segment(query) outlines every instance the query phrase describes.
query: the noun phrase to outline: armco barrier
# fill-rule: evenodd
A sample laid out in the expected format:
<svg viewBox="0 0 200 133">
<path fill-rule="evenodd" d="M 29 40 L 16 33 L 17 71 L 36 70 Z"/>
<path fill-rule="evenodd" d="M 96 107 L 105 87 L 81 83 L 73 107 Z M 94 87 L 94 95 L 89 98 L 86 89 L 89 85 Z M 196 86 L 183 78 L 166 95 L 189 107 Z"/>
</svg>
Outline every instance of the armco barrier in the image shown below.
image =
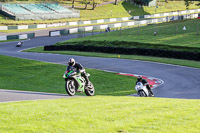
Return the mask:
<svg viewBox="0 0 200 133">
<path fill-rule="evenodd" d="M 156 18 L 145 20 L 132 21 L 126 22 L 116 23 L 106 24 L 91 26 L 80 27 L 68 29 L 70 31 L 68 32 L 57 31 L 50 31 L 49 36 L 56 36 L 65 35 L 73 33 L 77 33 L 83 31 L 87 31 L 100 30 L 104 30 L 108 27 L 112 28 L 116 28 L 132 26 L 136 26 L 148 24 L 159 23 L 172 21 L 188 19 L 189 18 L 197 18 L 198 16 L 198 14 L 192 14 L 188 15 L 174 16 L 160 18 Z M 60 32 L 61 32 L 63 33 L 61 34 Z"/>
<path fill-rule="evenodd" d="M 44 51 L 63 51 L 67 50 L 76 51 L 95 52 L 109 53 L 118 54 L 136 55 L 150 56 L 161 57 L 171 58 L 182 59 L 193 60 L 200 61 L 200 53 L 194 52 L 175 51 L 169 50 L 154 49 L 140 48 L 132 48 L 114 47 L 105 47 L 93 46 L 75 45 L 66 45 L 58 46 L 52 45 L 50 46 L 44 46 Z"/>
<path fill-rule="evenodd" d="M 3 36 L 0 36 L 0 41 L 3 41 L 17 39 L 30 39 L 35 37 L 35 33 L 30 33 L 26 34 L 14 35 Z"/>
</svg>

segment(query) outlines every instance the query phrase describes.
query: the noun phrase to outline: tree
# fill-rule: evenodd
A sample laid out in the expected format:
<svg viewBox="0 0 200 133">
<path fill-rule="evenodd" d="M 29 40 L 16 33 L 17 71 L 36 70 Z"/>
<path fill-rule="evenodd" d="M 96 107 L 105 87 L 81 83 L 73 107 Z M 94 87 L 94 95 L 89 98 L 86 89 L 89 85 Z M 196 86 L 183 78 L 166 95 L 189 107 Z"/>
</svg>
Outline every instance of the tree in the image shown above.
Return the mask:
<svg viewBox="0 0 200 133">
<path fill-rule="evenodd" d="M 87 9 L 87 5 L 90 4 L 90 0 L 83 0 L 83 2 L 85 5 L 85 9 Z"/>
<path fill-rule="evenodd" d="M 99 5 L 100 1 L 101 0 L 93 0 L 89 3 L 92 4 L 92 9 L 93 11 L 96 7 L 98 3 Z"/>
<path fill-rule="evenodd" d="M 115 0 L 115 4 L 116 6 L 118 1 L 116 0 Z"/>
<path fill-rule="evenodd" d="M 184 0 L 185 2 L 186 7 L 188 10 L 189 5 L 193 3 L 195 1 L 193 0 Z M 199 3 L 195 4 L 198 6 L 200 6 L 200 2 L 199 0 L 196 1 L 199 1 Z"/>
<path fill-rule="evenodd" d="M 73 0 L 72 3 L 72 8 L 74 8 L 74 6 L 75 0 Z"/>
</svg>

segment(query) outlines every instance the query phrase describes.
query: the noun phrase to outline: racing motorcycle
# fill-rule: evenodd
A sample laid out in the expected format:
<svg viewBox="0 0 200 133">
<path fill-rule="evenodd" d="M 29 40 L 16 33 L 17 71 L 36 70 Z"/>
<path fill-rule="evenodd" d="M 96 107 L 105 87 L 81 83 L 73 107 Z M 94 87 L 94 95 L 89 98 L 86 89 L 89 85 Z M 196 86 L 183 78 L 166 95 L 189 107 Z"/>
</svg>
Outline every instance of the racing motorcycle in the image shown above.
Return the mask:
<svg viewBox="0 0 200 133">
<path fill-rule="evenodd" d="M 17 43 L 16 47 L 21 47 L 23 43 L 22 41 L 21 41 Z"/>
<path fill-rule="evenodd" d="M 84 77 L 82 77 L 80 73 L 74 72 L 76 71 L 72 68 L 71 68 L 67 70 L 68 71 L 64 73 L 63 77 L 65 80 L 65 88 L 68 95 L 73 96 L 77 93 L 75 92 L 79 92 L 81 93 L 86 92 L 84 93 L 88 96 L 93 96 L 95 94 L 95 90 L 93 85 L 89 80 L 88 86 L 86 86 L 86 81 Z M 88 73 L 85 75 L 88 76 L 89 79 L 90 74 Z"/>
<path fill-rule="evenodd" d="M 146 85 L 143 85 L 142 82 L 138 82 L 135 87 L 135 89 L 140 97 L 152 97 L 152 95 L 146 87 Z"/>
</svg>

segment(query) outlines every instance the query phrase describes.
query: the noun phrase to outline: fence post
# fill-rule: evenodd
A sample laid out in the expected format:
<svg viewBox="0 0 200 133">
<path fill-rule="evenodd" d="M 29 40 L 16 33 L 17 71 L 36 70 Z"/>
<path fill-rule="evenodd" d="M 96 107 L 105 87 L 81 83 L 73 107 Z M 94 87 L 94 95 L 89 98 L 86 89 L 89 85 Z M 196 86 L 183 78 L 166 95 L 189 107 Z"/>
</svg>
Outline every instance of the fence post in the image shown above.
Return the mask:
<svg viewBox="0 0 200 133">
<path fill-rule="evenodd" d="M 175 31 L 175 36 L 177 33 L 177 26 L 176 24 Z"/>
</svg>

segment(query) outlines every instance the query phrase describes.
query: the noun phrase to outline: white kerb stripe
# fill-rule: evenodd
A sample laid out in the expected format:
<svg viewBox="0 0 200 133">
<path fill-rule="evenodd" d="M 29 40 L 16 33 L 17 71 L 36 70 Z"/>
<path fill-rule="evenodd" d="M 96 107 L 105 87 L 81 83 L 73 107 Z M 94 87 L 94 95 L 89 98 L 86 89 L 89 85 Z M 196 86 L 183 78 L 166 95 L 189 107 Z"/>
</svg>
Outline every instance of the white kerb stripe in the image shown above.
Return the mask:
<svg viewBox="0 0 200 133">
<path fill-rule="evenodd" d="M 196 11 L 194 10 L 190 10 L 190 13 L 194 13 Z"/>
<path fill-rule="evenodd" d="M 97 23 L 104 23 L 104 19 L 100 19 L 102 20 L 97 20 Z"/>
<path fill-rule="evenodd" d="M 152 16 L 150 15 L 144 15 L 144 18 L 150 18 Z"/>
<path fill-rule="evenodd" d="M 50 32 L 50 36 L 60 36 L 60 31 L 52 31 L 54 32 Z"/>
<path fill-rule="evenodd" d="M 53 26 L 56 27 L 60 26 L 60 24 L 58 23 L 54 23 Z"/>
<path fill-rule="evenodd" d="M 38 23 L 37 28 L 46 28 L 46 24 L 39 24 Z"/>
<path fill-rule="evenodd" d="M 110 22 L 114 22 L 118 20 L 116 18 L 112 18 L 111 20 L 110 18 Z"/>
<path fill-rule="evenodd" d="M 78 28 L 72 28 L 74 29 L 69 29 L 69 33 L 78 33 Z"/>
<path fill-rule="evenodd" d="M 69 22 L 69 25 L 78 25 L 78 23 L 76 22 Z"/>
<path fill-rule="evenodd" d="M 19 39 L 27 39 L 28 38 L 27 34 L 21 34 L 23 35 L 19 35 Z"/>
<path fill-rule="evenodd" d="M 133 26 L 134 24 L 134 22 L 128 22 L 127 25 L 129 26 Z"/>
<path fill-rule="evenodd" d="M 93 26 L 88 26 L 90 27 L 85 27 L 85 31 L 92 31 L 93 30 Z"/>
<path fill-rule="evenodd" d="M 173 15 L 178 15 L 178 12 L 173 12 Z"/>
<path fill-rule="evenodd" d="M 0 30 L 8 30 L 8 26 L 0 26 Z"/>
<path fill-rule="evenodd" d="M 113 27 L 121 27 L 121 23 L 117 23 L 113 25 L 115 26 Z"/>
<path fill-rule="evenodd" d="M 91 21 L 83 21 L 83 24 L 91 24 Z"/>
<path fill-rule="evenodd" d="M 60 26 L 64 26 L 68 23 L 65 22 L 60 24 L 62 25 Z"/>
<path fill-rule="evenodd" d="M 133 19 L 139 19 L 139 16 L 134 16 Z"/>
<path fill-rule="evenodd" d="M 122 18 L 123 21 L 126 21 L 130 19 L 127 17 Z"/>
<path fill-rule="evenodd" d="M 158 21 L 158 19 L 153 19 L 153 23 L 159 22 Z"/>
<path fill-rule="evenodd" d="M 154 14 L 154 17 L 160 17 L 160 14 Z"/>
<path fill-rule="evenodd" d="M 181 11 L 181 14 L 186 14 L 186 11 Z"/>
<path fill-rule="evenodd" d="M 169 16 L 169 13 L 164 13 L 164 16 Z"/>
<path fill-rule="evenodd" d="M 7 36 L 0 36 L 0 41 L 2 41 L 7 40 Z"/>
<path fill-rule="evenodd" d="M 108 26 L 109 25 L 100 25 L 100 29 L 106 29 Z"/>
<path fill-rule="evenodd" d="M 47 24 L 47 27 L 54 27 L 54 25 L 52 24 Z"/>
<path fill-rule="evenodd" d="M 146 24 L 148 22 L 145 20 L 141 21 L 140 20 L 140 24 Z"/>
<path fill-rule="evenodd" d="M 21 29 L 28 29 L 28 25 L 19 25 L 18 27 L 19 31 Z"/>
</svg>

